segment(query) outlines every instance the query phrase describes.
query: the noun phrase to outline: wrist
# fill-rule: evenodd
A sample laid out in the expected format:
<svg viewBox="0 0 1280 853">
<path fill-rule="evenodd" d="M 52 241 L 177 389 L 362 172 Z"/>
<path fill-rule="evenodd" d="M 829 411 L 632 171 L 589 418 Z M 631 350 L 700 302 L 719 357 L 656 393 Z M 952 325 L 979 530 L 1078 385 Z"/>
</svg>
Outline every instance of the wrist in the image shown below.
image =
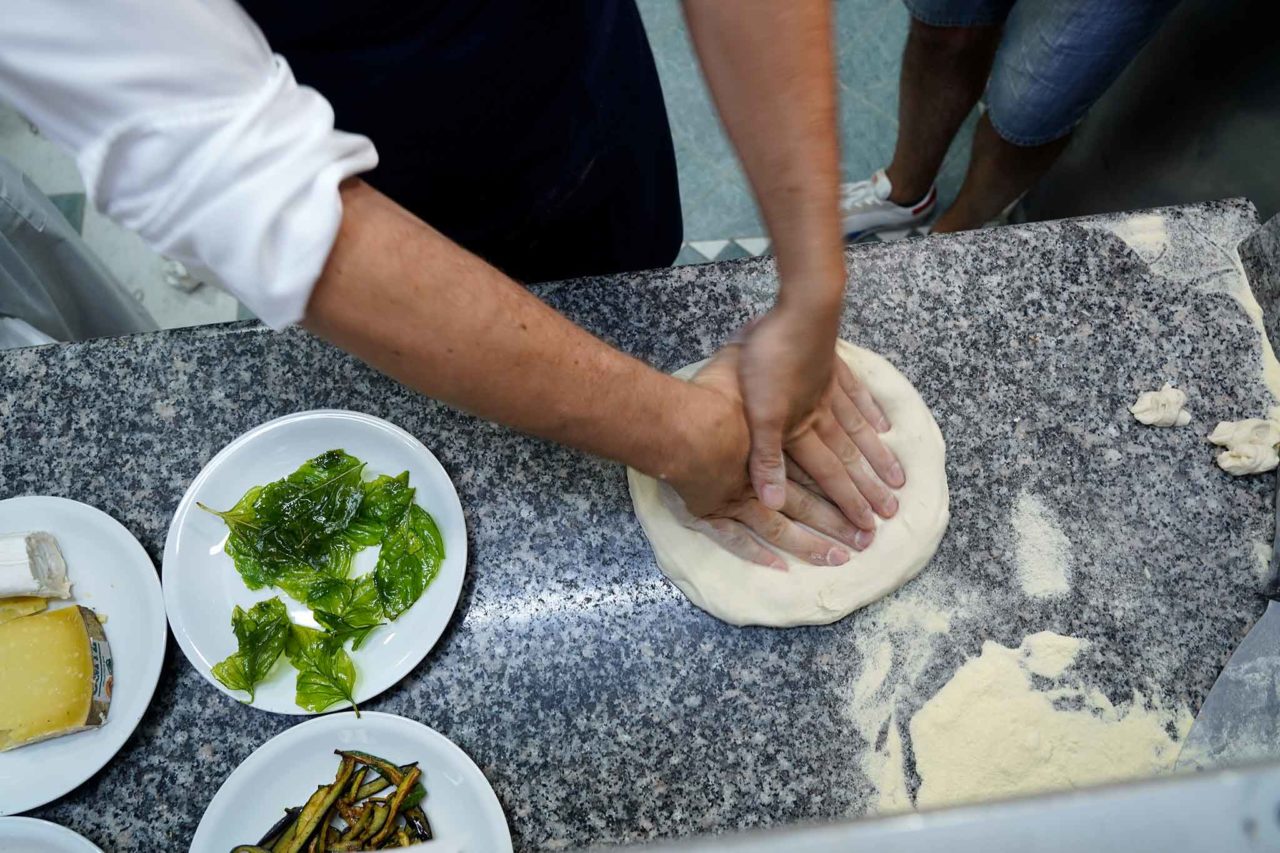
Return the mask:
<svg viewBox="0 0 1280 853">
<path fill-rule="evenodd" d="M 792 331 L 792 339 L 801 347 L 808 345 L 826 347 L 834 344 L 843 312 L 844 303 L 842 291 L 834 297 L 818 293 L 790 294 L 783 287 L 772 311 L 786 327 Z"/>
<path fill-rule="evenodd" d="M 807 319 L 811 323 L 828 324 L 833 328 L 837 325 L 844 306 L 845 285 L 844 270 L 842 264 L 838 270 L 817 270 L 801 273 L 782 273 L 776 304 L 782 312 Z"/>
<path fill-rule="evenodd" d="M 679 382 L 684 387 L 672 399 L 672 416 L 659 459 L 655 461 L 655 471 L 646 473 L 668 482 L 680 491 L 686 486 L 697 486 L 710 477 L 737 463 L 745 470 L 748 441 L 745 417 L 741 406 L 719 392 L 689 382 Z"/>
</svg>

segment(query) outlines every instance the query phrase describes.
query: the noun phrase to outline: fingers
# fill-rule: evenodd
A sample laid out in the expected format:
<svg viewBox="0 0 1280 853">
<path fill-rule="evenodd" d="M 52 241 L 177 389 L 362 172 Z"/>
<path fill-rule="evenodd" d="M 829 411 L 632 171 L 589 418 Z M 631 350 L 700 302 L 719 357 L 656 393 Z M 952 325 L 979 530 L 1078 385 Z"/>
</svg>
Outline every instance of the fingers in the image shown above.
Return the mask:
<svg viewBox="0 0 1280 853">
<path fill-rule="evenodd" d="M 868 501 L 858 489 L 849 470 L 813 429 L 809 430 L 789 445 L 788 450 L 797 463 L 814 479 L 823 492 L 853 524 L 864 530 L 875 530 L 875 515 Z"/>
<path fill-rule="evenodd" d="M 664 483 L 659 499 L 669 507 L 681 524 L 704 535 L 739 558 L 764 566 L 785 571 L 787 567 L 785 560 L 765 544 L 770 545 L 815 565 L 829 566 L 845 564 L 850 558 L 849 548 L 864 550 L 874 538 L 873 532 L 858 529 L 847 520 L 836 507 L 794 482 L 788 482 L 784 514 L 771 510 L 752 499 L 727 509 L 731 516 L 695 517 L 690 514 L 676 492 Z"/>
<path fill-rule="evenodd" d="M 889 420 L 869 390 L 843 360 L 837 356 L 835 360 L 834 374 L 838 385 L 855 405 L 863 417 L 877 432 L 887 432 L 891 427 Z"/>
<path fill-rule="evenodd" d="M 795 482 L 789 482 L 787 503 L 783 511 L 788 517 L 859 551 L 863 550 L 870 545 L 874 538 L 874 533 L 856 527 L 831 503 Z"/>
<path fill-rule="evenodd" d="M 801 486 L 810 491 L 825 497 L 817 483 L 812 478 L 789 454 L 784 454 L 786 463 L 786 468 L 789 482 L 793 482 Z"/>
<path fill-rule="evenodd" d="M 844 564 L 851 558 L 848 548 L 803 527 L 781 513 L 769 509 L 757 502 L 747 502 L 736 512 L 735 518 L 766 542 L 812 564 L 827 566 Z"/>
<path fill-rule="evenodd" d="M 782 509 L 786 500 L 786 471 L 783 459 L 783 423 L 781 418 L 751 418 L 752 413 L 747 411 L 751 425 L 750 433 L 751 447 L 748 468 L 753 489 L 763 505 L 774 511 Z"/>
<path fill-rule="evenodd" d="M 782 571 L 787 571 L 787 565 L 782 558 L 755 538 L 744 524 L 736 520 L 727 518 L 699 518 L 693 520 L 688 526 L 692 529 L 699 531 L 736 556 L 747 561 Z M 767 511 L 757 503 L 752 502 L 753 506 L 759 507 L 763 511 Z"/>
<path fill-rule="evenodd" d="M 894 454 L 882 440 L 862 411 L 847 394 L 835 393 L 832 397 L 831 411 L 840 426 L 879 479 L 892 488 L 901 488 L 905 483 L 905 472 Z"/>
<path fill-rule="evenodd" d="M 778 555 L 755 538 L 743 524 L 729 517 L 697 517 L 691 514 L 678 493 L 664 482 L 659 489 L 659 500 L 668 507 L 681 525 L 703 534 L 739 558 L 761 565 L 783 571 L 787 569 L 786 562 Z"/>
<path fill-rule="evenodd" d="M 840 423 L 833 417 L 818 419 L 814 426 L 814 431 L 840 462 L 855 487 L 880 517 L 888 519 L 894 515 L 899 507 L 897 499 L 869 464 L 867 460 Z"/>
</svg>

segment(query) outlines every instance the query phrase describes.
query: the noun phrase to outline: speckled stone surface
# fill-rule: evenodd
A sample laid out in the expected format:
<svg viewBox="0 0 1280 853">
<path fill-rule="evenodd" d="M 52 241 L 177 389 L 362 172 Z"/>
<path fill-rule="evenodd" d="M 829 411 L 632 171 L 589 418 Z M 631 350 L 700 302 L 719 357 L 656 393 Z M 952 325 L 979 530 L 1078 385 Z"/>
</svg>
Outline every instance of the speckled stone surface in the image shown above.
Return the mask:
<svg viewBox="0 0 1280 853">
<path fill-rule="evenodd" d="M 1224 202 L 1129 216 L 1033 225 L 853 249 L 845 336 L 888 357 L 917 385 L 949 443 L 952 524 L 933 563 L 901 592 L 830 627 L 783 630 L 729 628 L 691 606 L 659 573 L 630 508 L 623 469 L 480 422 L 415 395 L 302 332 L 274 333 L 250 324 L 205 328 L 0 354 L 0 496 L 55 493 L 96 505 L 122 521 L 159 564 L 170 514 L 200 466 L 233 437 L 270 418 L 316 407 L 344 407 L 388 418 L 423 439 L 454 478 L 470 525 L 471 561 L 458 612 L 438 646 L 409 677 L 366 707 L 420 719 L 451 737 L 482 766 L 506 810 L 518 850 L 555 849 L 866 814 L 875 796 L 864 762 L 874 745 L 850 723 L 849 706 L 872 637 L 891 639 L 895 665 L 883 686 L 899 728 L 987 638 L 1016 646 L 1024 635 L 1046 629 L 1094 641 L 1080 666 L 1110 697 L 1126 701 L 1134 688 L 1195 710 L 1233 647 L 1261 611 L 1259 549 L 1270 548 L 1273 478 L 1232 479 L 1215 468 L 1205 436 L 1217 420 L 1263 414 L 1271 401 L 1259 375 L 1259 335 L 1229 291 L 1240 274 L 1234 247 L 1258 225 L 1249 204 Z M 155 701 L 137 732 L 109 767 L 63 799 L 32 813 L 80 831 L 107 851 L 184 849 L 215 789 L 253 749 L 297 721 L 245 708 L 207 686 L 172 642 Z M 770 261 L 753 260 L 541 287 L 550 303 L 615 343 L 666 370 L 700 358 L 768 304 L 775 282 Z M 1017 580 L 1009 513 L 1023 491 L 1040 497 L 1072 544 L 1069 594 L 1052 600 L 1026 597 Z M 1126 411 L 1136 395 L 1168 380 L 1187 390 L 1195 420 L 1184 430 L 1143 429 Z M 902 612 L 945 611 L 950 630 L 927 636 L 903 628 Z M 896 664 L 910 655 L 922 664 L 909 672 Z"/>
</svg>

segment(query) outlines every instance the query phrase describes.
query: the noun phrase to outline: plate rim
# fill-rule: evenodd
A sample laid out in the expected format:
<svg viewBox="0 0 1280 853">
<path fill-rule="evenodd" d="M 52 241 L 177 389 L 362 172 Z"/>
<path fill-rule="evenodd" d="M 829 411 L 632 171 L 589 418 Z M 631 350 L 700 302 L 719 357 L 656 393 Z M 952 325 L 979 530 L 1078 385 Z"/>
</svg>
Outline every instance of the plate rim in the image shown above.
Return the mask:
<svg viewBox="0 0 1280 853">
<path fill-rule="evenodd" d="M 424 644 L 416 658 L 411 654 L 405 671 L 388 684 L 358 699 L 357 704 L 368 702 L 399 684 L 413 672 L 439 643 L 456 614 L 466 580 L 467 564 L 469 554 L 466 515 L 452 477 L 432 451 L 418 438 L 400 426 L 377 416 L 349 409 L 321 408 L 289 413 L 258 424 L 235 437 L 210 458 L 189 483 L 171 517 L 167 531 L 159 576 L 167 624 L 189 665 L 222 695 L 257 711 L 289 717 L 316 717 L 349 711 L 352 706 L 343 704 L 316 713 L 297 705 L 283 709 L 263 707 L 253 702 L 246 702 L 215 679 L 212 672 L 198 665 L 193 641 L 175 620 L 176 602 L 172 600 L 171 585 L 164 582 L 168 576 L 166 568 L 175 557 L 179 517 L 187 517 L 194 500 L 194 493 L 206 480 L 214 467 L 261 435 L 296 421 L 317 418 L 335 418 L 359 422 L 385 430 L 405 441 L 439 468 L 462 521 L 461 552 L 458 556 L 461 562 L 461 570 L 448 617 L 429 644 Z"/>
<path fill-rule="evenodd" d="M 84 836 L 67 827 L 48 820 L 18 815 L 0 816 L 0 832 L 2 832 L 5 824 L 19 823 L 24 825 L 41 827 L 39 831 L 48 831 L 52 830 L 51 835 L 73 839 L 86 845 L 88 849 L 102 853 L 102 849 Z M 4 841 L 2 834 L 0 834 L 0 842 Z"/>
<path fill-rule="evenodd" d="M 49 803 L 71 792 L 92 778 L 116 757 L 132 737 L 151 706 L 163 669 L 167 651 L 168 621 L 158 572 L 148 553 L 134 535 L 119 521 L 105 511 L 84 502 L 56 495 L 21 495 L 0 500 L 0 509 L 15 502 L 41 501 L 74 506 L 81 510 L 87 510 L 104 518 L 121 531 L 138 555 L 149 568 L 153 583 L 144 585 L 158 601 L 163 618 L 158 632 L 159 650 L 151 673 L 144 672 L 141 682 L 145 700 L 137 717 L 119 730 L 128 729 L 120 740 L 100 762 L 90 761 L 84 765 L 85 770 L 72 774 L 69 778 L 79 777 L 75 782 L 50 796 L 38 795 L 32 803 L 20 800 L 17 807 L 0 806 L 0 817 L 16 816 Z M 73 595 L 70 604 L 76 603 Z M 112 720 L 108 713 L 108 724 Z M 62 787 L 60 782 L 55 788 Z"/>
<path fill-rule="evenodd" d="M 506 813 L 489 779 L 467 752 L 441 732 L 417 720 L 395 713 L 375 711 L 362 711 L 359 716 L 349 709 L 338 712 L 319 715 L 289 727 L 261 743 L 228 774 L 206 806 L 190 842 L 190 850 L 195 851 L 209 814 L 218 800 L 242 771 L 247 778 L 253 771 L 244 769 L 259 753 L 276 743 L 303 737 L 302 730 L 323 726 L 338 727 L 352 723 L 363 724 L 366 720 L 383 721 L 391 725 L 406 725 L 418 728 L 430 739 L 438 739 L 461 758 L 463 765 L 474 771 L 483 782 L 488 796 L 484 798 L 486 807 L 492 806 L 501 818 L 501 824 L 506 840 L 506 846 L 492 853 L 511 853 L 514 848 Z"/>
</svg>

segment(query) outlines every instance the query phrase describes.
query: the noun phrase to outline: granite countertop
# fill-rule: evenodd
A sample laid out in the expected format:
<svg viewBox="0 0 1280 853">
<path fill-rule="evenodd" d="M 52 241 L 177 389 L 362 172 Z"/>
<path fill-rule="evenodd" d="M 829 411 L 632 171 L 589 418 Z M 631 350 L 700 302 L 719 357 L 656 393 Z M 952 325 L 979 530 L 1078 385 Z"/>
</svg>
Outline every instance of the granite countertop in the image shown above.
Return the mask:
<svg viewBox="0 0 1280 853">
<path fill-rule="evenodd" d="M 1134 690 L 1195 712 L 1228 654 L 1264 607 L 1256 592 L 1271 537 L 1272 476 L 1233 479 L 1215 468 L 1205 436 L 1217 420 L 1263 415 L 1272 400 L 1260 374 L 1261 336 L 1231 292 L 1244 281 L 1235 246 L 1258 226 L 1250 204 L 1230 201 L 1137 214 L 1022 226 L 849 250 L 851 281 L 843 335 L 888 357 L 912 380 L 930 405 L 948 442 L 952 524 L 931 566 L 898 593 L 832 626 L 783 630 L 730 628 L 691 606 L 659 573 L 632 512 L 622 468 L 487 424 L 418 396 L 305 333 L 237 324 L 0 353 L 0 496 L 54 493 L 99 506 L 126 525 L 159 565 L 170 515 L 201 465 L 235 436 L 267 419 L 311 408 L 348 408 L 387 418 L 432 448 L 456 483 L 469 524 L 471 563 L 455 618 L 432 654 L 403 682 L 364 707 L 420 719 L 450 737 L 474 758 L 497 789 L 519 850 L 553 849 L 866 814 L 877 798 L 868 763 L 887 726 L 900 726 L 989 638 L 1013 647 L 1027 634 L 1047 629 L 1093 640 L 1082 668 L 1111 698 L 1125 701 Z M 243 707 L 203 682 L 172 641 L 153 705 L 119 756 L 89 782 L 32 815 L 70 826 L 108 851 L 184 849 L 217 787 L 257 746 L 298 721 Z M 667 371 L 700 358 L 768 304 L 777 282 L 765 258 L 538 287 L 552 305 L 623 348 Z M 1038 499 L 1070 542 L 1069 592 L 1056 598 L 1032 598 L 1019 585 L 1010 515 L 1028 493 Z M 1185 429 L 1143 429 L 1126 412 L 1137 394 L 1169 380 L 1187 391 L 1195 420 Z M 885 649 L 893 661 L 871 707 L 855 686 Z"/>
</svg>

